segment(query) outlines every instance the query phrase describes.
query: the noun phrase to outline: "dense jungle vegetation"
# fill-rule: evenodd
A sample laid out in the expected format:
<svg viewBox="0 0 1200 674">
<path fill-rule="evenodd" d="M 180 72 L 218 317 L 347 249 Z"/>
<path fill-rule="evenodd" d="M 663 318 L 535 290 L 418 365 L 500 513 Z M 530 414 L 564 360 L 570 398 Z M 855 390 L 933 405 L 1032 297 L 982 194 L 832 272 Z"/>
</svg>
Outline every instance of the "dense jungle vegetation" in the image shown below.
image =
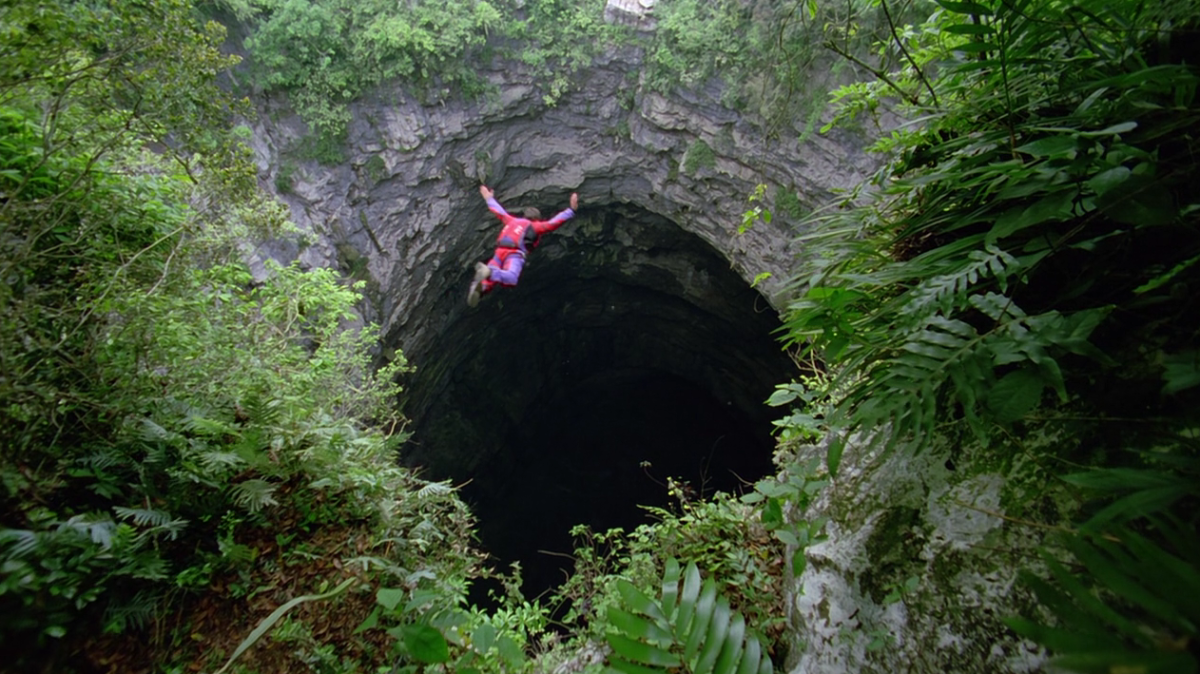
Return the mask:
<svg viewBox="0 0 1200 674">
<path fill-rule="evenodd" d="M 803 547 L 822 533 L 803 508 L 837 473 L 842 455 L 872 441 L 889 453 L 972 447 L 1041 487 L 1005 508 L 1015 517 L 1055 530 L 1028 582 L 1046 610 L 1009 619 L 1010 628 L 1045 645 L 1067 669 L 1085 672 L 1196 672 L 1200 549 L 1196 539 L 1199 245 L 1196 187 L 1198 14 L 1195 3 L 998 0 L 926 3 L 659 0 L 657 34 L 639 37 L 601 22 L 603 3 L 587 0 L 461 3 L 287 0 L 41 2 L 0 4 L 0 323 L 0 650 L 14 671 L 552 671 L 590 642 L 611 646 L 606 664 L 622 671 L 759 672 L 784 664 L 783 577 L 804 570 Z M 245 141 L 246 92 L 284 93 L 313 129 L 313 155 L 334 161 L 350 101 L 397 77 L 425 98 L 492 95 L 470 65 L 516 58 L 541 77 L 548 104 L 569 91 L 572 71 L 615 43 L 642 45 L 651 89 L 724 80 L 729 105 L 761 115 L 766 133 L 814 131 L 823 108 L 810 106 L 813 70 L 860 81 L 835 89 L 829 125 L 857 125 L 888 110 L 911 120 L 874 143 L 885 163 L 875 178 L 812 216 L 783 336 L 815 359 L 812 377 L 779 388 L 780 475 L 741 495 L 688 500 L 634 532 L 577 530 L 576 573 L 550 599 L 521 596 L 518 570 L 493 570 L 472 546 L 473 517 L 449 485 L 423 481 L 395 463 L 406 434 L 394 407 L 403 357 L 378 370 L 369 361 L 377 334 L 352 319 L 359 289 L 328 271 L 278 267 L 256 280 L 241 261 L 242 243 L 288 232 L 285 209 L 261 192 Z M 236 17 L 248 31 L 246 67 L 221 51 L 226 31 L 210 17 Z M 465 601 L 471 582 L 498 577 L 505 589 L 487 612 Z M 801 446 L 827 441 L 824 466 L 794 460 Z M 770 215 L 766 200 L 746 220 Z M 1057 511 L 1050 492 L 1074 505 Z"/>
</svg>

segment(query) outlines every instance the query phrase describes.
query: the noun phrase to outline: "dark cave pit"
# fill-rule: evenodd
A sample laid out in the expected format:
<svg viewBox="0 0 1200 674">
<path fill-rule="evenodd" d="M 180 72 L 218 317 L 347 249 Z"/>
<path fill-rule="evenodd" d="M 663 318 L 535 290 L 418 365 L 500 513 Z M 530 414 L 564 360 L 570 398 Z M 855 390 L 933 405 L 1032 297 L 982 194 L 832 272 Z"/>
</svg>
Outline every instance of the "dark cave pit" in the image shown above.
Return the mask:
<svg viewBox="0 0 1200 674">
<path fill-rule="evenodd" d="M 432 344 L 407 352 L 417 369 L 408 379 L 405 410 L 412 421 L 413 438 L 403 451 L 406 464 L 420 466 L 426 478 L 453 480 L 479 519 L 479 540 L 498 568 L 520 561 L 526 596 L 533 597 L 560 583 L 571 568 L 571 526 L 582 523 L 600 531 L 613 527 L 631 528 L 650 520 L 640 505 L 668 506 L 667 477 L 686 481 L 698 495 L 736 489 L 771 472 L 773 410 L 763 404 L 776 385 L 790 380 L 796 368 L 776 338 L 780 319 L 764 298 L 736 273 L 716 249 L 672 222 L 626 203 L 587 208 L 531 254 L 519 287 L 497 290 L 471 311 L 463 303 L 473 256 L 485 257 L 474 249 L 463 255 L 461 281 L 443 292 L 435 309 L 450 316 Z"/>
</svg>

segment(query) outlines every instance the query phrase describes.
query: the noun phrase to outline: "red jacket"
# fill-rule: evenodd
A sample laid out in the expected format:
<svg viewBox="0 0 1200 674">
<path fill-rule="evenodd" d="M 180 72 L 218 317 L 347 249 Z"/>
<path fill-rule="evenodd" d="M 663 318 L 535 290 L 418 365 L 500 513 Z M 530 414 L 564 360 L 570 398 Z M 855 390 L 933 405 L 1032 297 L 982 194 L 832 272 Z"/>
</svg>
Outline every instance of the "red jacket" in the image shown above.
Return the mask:
<svg viewBox="0 0 1200 674">
<path fill-rule="evenodd" d="M 540 242 L 542 235 L 558 228 L 575 215 L 571 207 L 561 211 L 548 221 L 538 220 L 531 220 L 509 214 L 493 197 L 486 200 L 489 208 L 503 222 L 503 227 L 497 238 L 496 248 L 514 248 L 526 252 L 525 238 L 531 228 L 535 236 L 532 246 L 536 247 Z"/>
</svg>

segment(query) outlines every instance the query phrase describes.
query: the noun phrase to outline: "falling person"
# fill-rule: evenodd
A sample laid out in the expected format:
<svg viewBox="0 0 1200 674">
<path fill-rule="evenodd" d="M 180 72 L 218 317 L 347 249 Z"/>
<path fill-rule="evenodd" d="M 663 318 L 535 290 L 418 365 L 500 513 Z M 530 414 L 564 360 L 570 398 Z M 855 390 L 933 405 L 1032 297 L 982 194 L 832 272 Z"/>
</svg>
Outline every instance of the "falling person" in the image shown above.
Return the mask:
<svg viewBox="0 0 1200 674">
<path fill-rule="evenodd" d="M 503 226 L 497 238 L 493 258 L 486 264 L 477 261 L 474 276 L 468 293 L 467 304 L 472 307 L 477 305 L 482 295 L 487 294 L 497 285 L 511 287 L 516 286 L 528 251 L 526 241 L 531 240 L 530 246 L 536 247 L 545 233 L 553 231 L 575 215 L 575 211 L 578 207 L 578 195 L 572 192 L 569 200 L 570 206 L 547 221 L 540 220 L 541 214 L 536 208 L 526 208 L 523 212 L 524 218 L 509 214 L 495 199 L 493 190 L 481 184 L 480 193 L 490 209 L 501 221 Z"/>
</svg>

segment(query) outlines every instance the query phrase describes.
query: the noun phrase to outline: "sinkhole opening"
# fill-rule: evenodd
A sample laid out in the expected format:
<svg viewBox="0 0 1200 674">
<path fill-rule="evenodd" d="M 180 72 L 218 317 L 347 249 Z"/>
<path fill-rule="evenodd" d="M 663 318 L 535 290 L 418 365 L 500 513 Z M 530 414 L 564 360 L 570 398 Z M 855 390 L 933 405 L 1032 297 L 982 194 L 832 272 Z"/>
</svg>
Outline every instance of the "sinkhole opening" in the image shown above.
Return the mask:
<svg viewBox="0 0 1200 674">
<path fill-rule="evenodd" d="M 573 569 L 571 528 L 581 523 L 598 532 L 618 527 L 629 531 L 652 518 L 643 505 L 670 509 L 679 503 L 668 494 L 668 478 L 683 483 L 691 498 L 704 498 L 718 491 L 736 492 L 771 471 L 772 443 L 768 429 L 729 404 L 719 402 L 704 388 L 673 374 L 649 369 L 623 369 L 600 373 L 578 382 L 553 399 L 540 400 L 507 435 L 504 448 L 478 470 L 461 492 L 479 515 L 479 543 L 500 563 L 520 562 L 525 596 L 536 596 L 560 584 Z M 473 599 L 485 602 L 487 584 L 482 584 Z"/>
<path fill-rule="evenodd" d="M 795 376 L 797 367 L 777 339 L 781 324 L 778 314 L 711 244 L 667 219 L 627 204 L 593 208 L 556 232 L 531 254 L 517 287 L 497 289 L 471 310 L 463 302 L 477 251 L 466 251 L 457 267 L 462 270 L 421 313 L 436 318 L 436 336 L 414 345 L 398 344 L 417 366 L 406 387 L 405 412 L 413 422 L 402 459 L 428 479 L 454 481 L 477 517 L 479 541 L 498 571 L 520 563 L 524 597 L 538 597 L 557 587 L 573 569 L 571 528 L 581 523 L 598 532 L 617 527 L 630 530 L 653 519 L 643 506 L 677 507 L 666 486 L 669 478 L 686 483 L 697 498 L 721 491 L 734 492 L 772 472 L 774 410 L 764 404 L 775 388 Z M 487 591 L 501 588 L 483 581 L 469 597 L 476 605 L 491 606 Z"/>
</svg>

